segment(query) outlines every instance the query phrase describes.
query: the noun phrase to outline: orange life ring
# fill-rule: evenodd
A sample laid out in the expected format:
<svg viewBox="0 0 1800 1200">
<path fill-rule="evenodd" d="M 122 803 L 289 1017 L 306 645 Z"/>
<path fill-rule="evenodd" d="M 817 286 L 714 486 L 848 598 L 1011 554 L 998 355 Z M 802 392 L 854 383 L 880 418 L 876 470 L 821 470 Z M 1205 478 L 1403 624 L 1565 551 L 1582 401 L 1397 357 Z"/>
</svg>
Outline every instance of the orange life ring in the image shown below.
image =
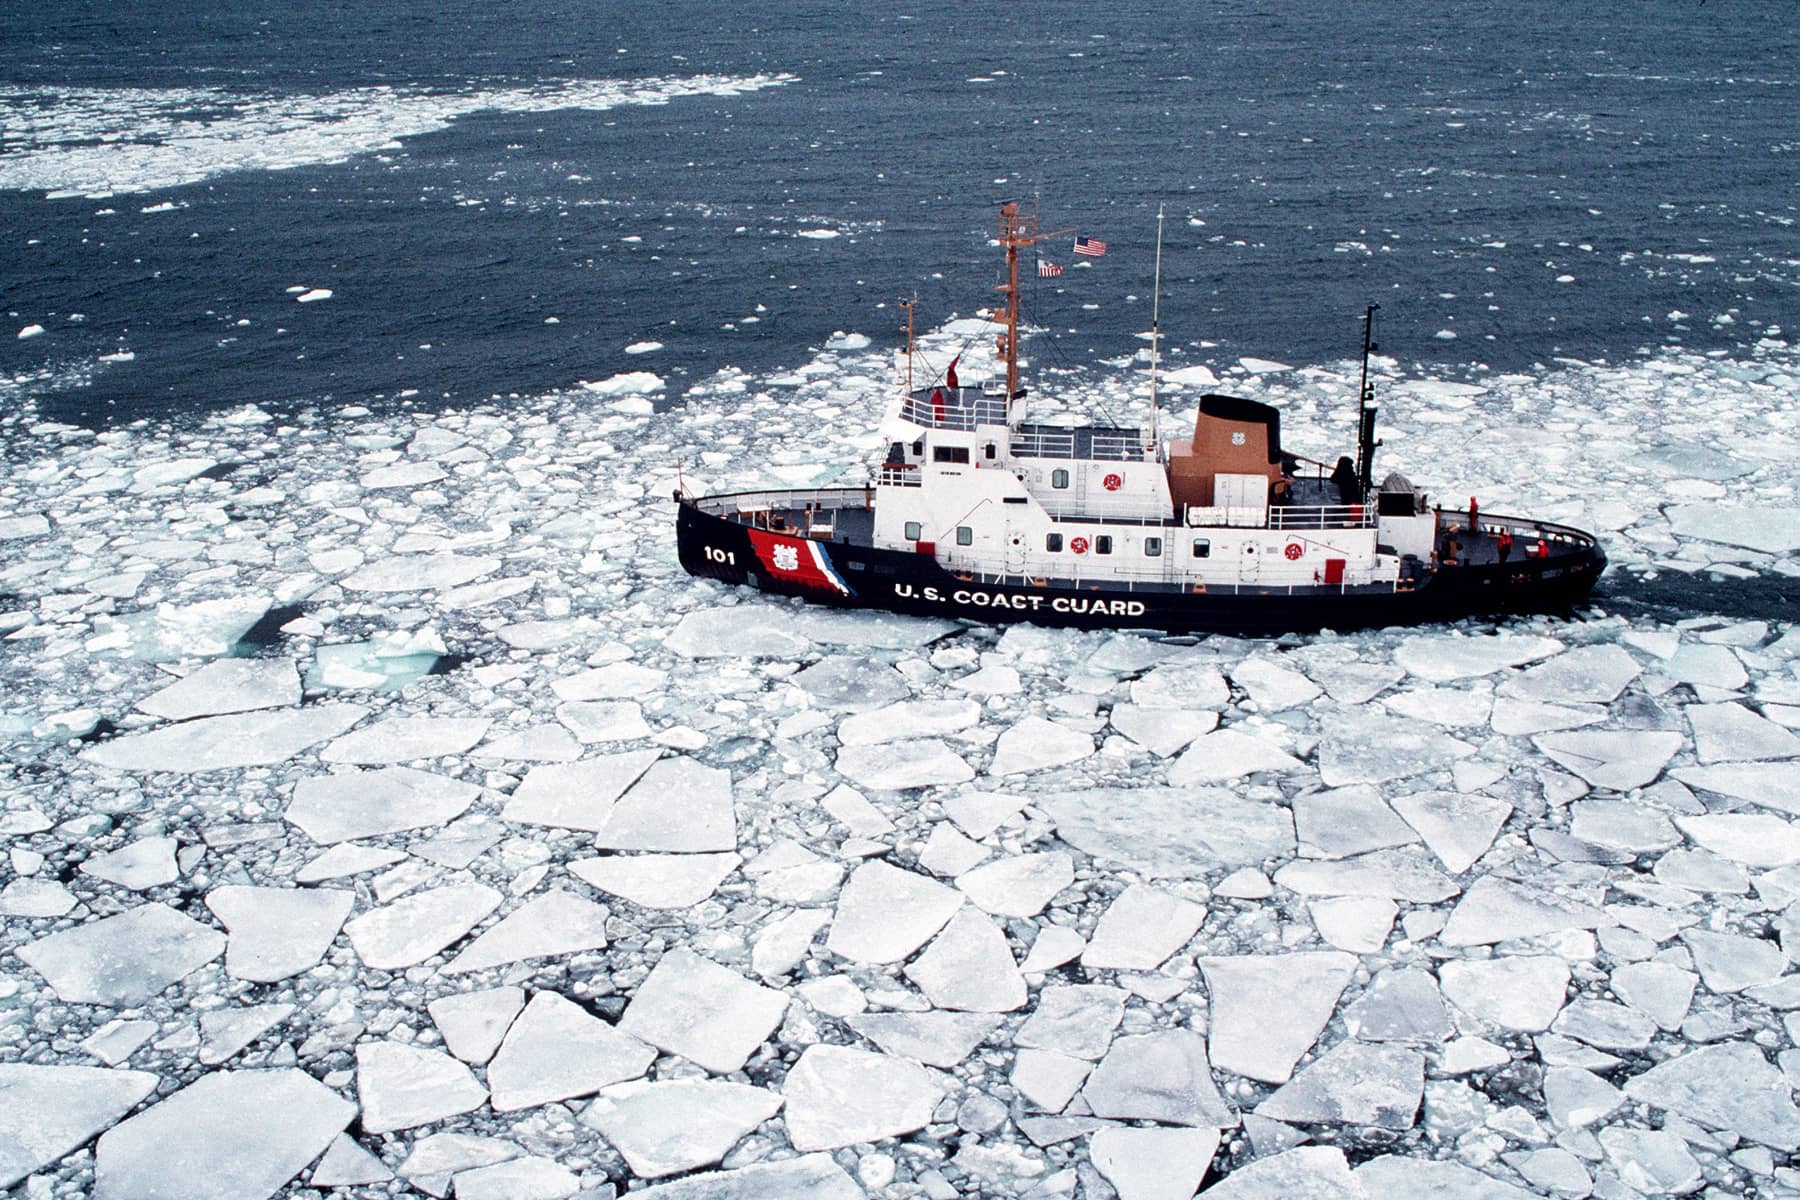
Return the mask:
<svg viewBox="0 0 1800 1200">
<path fill-rule="evenodd" d="M 1073 553 L 1080 554 L 1085 554 L 1089 548 L 1088 540 L 1084 537 L 1078 537 L 1072 539 L 1070 543 L 1070 548 Z"/>
<path fill-rule="evenodd" d="M 1103 480 L 1103 487 L 1109 491 L 1118 491 L 1122 486 L 1123 481 L 1121 475 L 1114 473 L 1108 473 Z"/>
<path fill-rule="evenodd" d="M 1290 542 L 1285 546 L 1284 553 L 1287 559 L 1291 561 L 1298 561 L 1305 553 L 1304 547 L 1299 541 Z"/>
</svg>

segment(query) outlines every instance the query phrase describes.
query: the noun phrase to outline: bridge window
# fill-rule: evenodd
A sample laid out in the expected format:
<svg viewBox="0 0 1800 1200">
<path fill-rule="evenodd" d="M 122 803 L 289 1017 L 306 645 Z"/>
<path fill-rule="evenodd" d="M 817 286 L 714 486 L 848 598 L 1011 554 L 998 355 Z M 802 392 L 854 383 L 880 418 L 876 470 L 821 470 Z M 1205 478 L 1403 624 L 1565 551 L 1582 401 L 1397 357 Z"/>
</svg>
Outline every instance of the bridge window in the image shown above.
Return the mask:
<svg viewBox="0 0 1800 1200">
<path fill-rule="evenodd" d="M 1059 533 L 1050 533 L 1046 535 L 1045 544 L 1046 551 L 1053 553 L 1061 552 L 1063 548 L 1063 536 Z"/>
<path fill-rule="evenodd" d="M 970 462 L 970 454 L 967 447 L 949 446 L 935 446 L 933 450 L 933 461 L 940 463 L 955 463 L 966 464 Z"/>
<path fill-rule="evenodd" d="M 972 545 L 973 537 L 972 527 L 966 526 L 958 526 L 956 529 L 956 543 L 961 546 L 967 546 Z"/>
<path fill-rule="evenodd" d="M 1113 538 L 1109 535 L 1097 535 L 1094 540 L 1095 552 L 1101 555 L 1111 554 L 1113 549 Z"/>
<path fill-rule="evenodd" d="M 1158 537 L 1145 537 L 1143 545 L 1145 556 L 1158 557 L 1162 555 L 1162 539 Z"/>
<path fill-rule="evenodd" d="M 1192 546 L 1192 556 L 1196 558 L 1206 558 L 1210 557 L 1210 541 L 1207 539 L 1194 539 Z"/>
<path fill-rule="evenodd" d="M 907 521 L 904 526 L 904 536 L 906 540 L 918 542 L 922 535 L 922 530 L 921 523 L 916 521 Z"/>
<path fill-rule="evenodd" d="M 1059 469 L 1051 471 L 1051 483 L 1053 488 L 1066 489 L 1069 485 L 1069 472 L 1065 469 Z"/>
<path fill-rule="evenodd" d="M 996 458 L 996 446 L 992 443 L 988 443 L 984 445 L 984 456 L 987 460 L 991 461 Z"/>
</svg>

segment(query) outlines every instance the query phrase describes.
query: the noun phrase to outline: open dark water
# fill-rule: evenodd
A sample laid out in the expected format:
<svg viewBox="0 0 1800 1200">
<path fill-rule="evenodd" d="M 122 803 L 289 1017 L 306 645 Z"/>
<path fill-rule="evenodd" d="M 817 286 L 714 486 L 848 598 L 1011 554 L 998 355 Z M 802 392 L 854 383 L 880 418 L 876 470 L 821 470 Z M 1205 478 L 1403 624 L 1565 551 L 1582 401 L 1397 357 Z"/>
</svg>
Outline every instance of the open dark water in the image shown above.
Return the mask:
<svg viewBox="0 0 1800 1200">
<path fill-rule="evenodd" d="M 758 373 L 798 362 L 838 329 L 898 342 L 899 298 L 917 295 L 924 325 L 972 311 L 991 297 L 995 206 L 1039 197 L 1046 221 L 1106 239 L 1112 252 L 1029 295 L 1030 314 L 1055 334 L 1032 351 L 1055 365 L 1130 354 L 1147 328 L 1156 206 L 1168 207 L 1163 329 L 1191 361 L 1336 362 L 1354 353 L 1364 303 L 1383 305 L 1383 349 L 1407 363 L 1517 367 L 1559 356 L 1619 361 L 1668 344 L 1731 352 L 1800 319 L 1800 28 L 1792 0 L 1505 5 L 1287 3 L 1040 5 L 765 3 L 733 7 L 445 0 L 292 5 L 62 1 L 11 8 L 0 41 L 0 369 L 8 407 L 88 423 L 239 407 L 474 403 L 646 370 L 665 380 L 664 404 L 726 365 Z M 1045 254 L 1071 264 L 1065 239 Z"/>
</svg>

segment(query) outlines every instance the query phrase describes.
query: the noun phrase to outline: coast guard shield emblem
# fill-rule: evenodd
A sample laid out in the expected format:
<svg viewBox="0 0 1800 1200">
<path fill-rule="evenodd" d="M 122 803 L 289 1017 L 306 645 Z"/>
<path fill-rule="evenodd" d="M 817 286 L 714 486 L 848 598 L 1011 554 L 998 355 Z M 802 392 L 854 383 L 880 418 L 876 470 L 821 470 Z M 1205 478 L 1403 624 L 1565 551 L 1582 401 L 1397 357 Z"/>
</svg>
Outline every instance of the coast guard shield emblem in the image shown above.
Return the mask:
<svg viewBox="0 0 1800 1200">
<path fill-rule="evenodd" d="M 831 562 L 825 547 L 811 540 L 783 536 L 760 530 L 747 530 L 757 557 L 773 579 L 799 584 L 810 589 L 836 592 L 847 597 L 854 594 Z"/>
</svg>

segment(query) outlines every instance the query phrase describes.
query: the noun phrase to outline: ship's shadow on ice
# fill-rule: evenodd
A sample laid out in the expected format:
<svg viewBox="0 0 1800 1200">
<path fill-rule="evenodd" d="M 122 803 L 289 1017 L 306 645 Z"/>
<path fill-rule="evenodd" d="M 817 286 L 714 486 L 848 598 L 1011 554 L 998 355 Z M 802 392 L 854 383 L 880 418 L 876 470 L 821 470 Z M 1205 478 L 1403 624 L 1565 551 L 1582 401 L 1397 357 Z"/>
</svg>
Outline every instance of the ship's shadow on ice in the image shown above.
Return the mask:
<svg viewBox="0 0 1800 1200">
<path fill-rule="evenodd" d="M 1776 574 L 1761 574 L 1747 578 L 1725 578 L 1670 572 L 1651 578 L 1625 572 L 1610 572 L 1602 577 L 1591 596 L 1595 606 L 1629 615 L 1639 614 L 1665 620 L 1712 616 L 1734 620 L 1793 621 L 1800 618 L 1800 579 Z"/>
</svg>

